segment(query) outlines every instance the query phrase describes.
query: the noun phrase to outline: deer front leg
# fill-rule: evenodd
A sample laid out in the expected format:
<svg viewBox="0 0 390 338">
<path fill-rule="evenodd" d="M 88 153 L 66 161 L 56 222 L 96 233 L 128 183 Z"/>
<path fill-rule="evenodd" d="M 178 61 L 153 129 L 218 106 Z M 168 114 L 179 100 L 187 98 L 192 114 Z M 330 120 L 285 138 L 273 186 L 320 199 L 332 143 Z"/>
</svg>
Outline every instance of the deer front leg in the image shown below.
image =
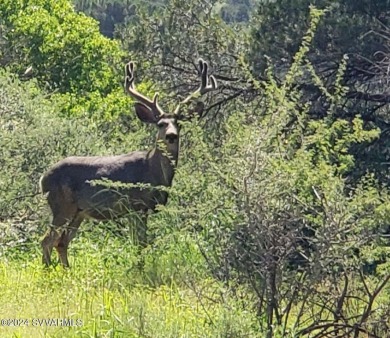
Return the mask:
<svg viewBox="0 0 390 338">
<path fill-rule="evenodd" d="M 148 245 L 147 230 L 147 220 L 148 216 L 147 211 L 144 211 L 140 213 L 136 221 L 136 230 L 138 245 L 138 250 L 139 260 L 137 266 L 140 271 L 144 270 L 145 262 L 145 258 L 142 252 L 143 249 Z"/>
<path fill-rule="evenodd" d="M 139 217 L 137 224 L 137 231 L 138 243 L 142 250 L 144 248 L 148 245 L 147 230 L 147 220 L 148 216 L 147 212 L 142 212 Z"/>
</svg>

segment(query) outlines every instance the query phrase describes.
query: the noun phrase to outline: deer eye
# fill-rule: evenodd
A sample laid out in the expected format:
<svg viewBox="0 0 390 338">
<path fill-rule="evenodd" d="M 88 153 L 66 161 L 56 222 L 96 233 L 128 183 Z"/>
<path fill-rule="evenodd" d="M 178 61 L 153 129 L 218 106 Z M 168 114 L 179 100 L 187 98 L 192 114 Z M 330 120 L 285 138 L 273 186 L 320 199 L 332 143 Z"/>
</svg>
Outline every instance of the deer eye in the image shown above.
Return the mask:
<svg viewBox="0 0 390 338">
<path fill-rule="evenodd" d="M 160 122 L 157 124 L 158 128 L 162 128 L 167 126 L 167 123 L 165 122 Z"/>
</svg>

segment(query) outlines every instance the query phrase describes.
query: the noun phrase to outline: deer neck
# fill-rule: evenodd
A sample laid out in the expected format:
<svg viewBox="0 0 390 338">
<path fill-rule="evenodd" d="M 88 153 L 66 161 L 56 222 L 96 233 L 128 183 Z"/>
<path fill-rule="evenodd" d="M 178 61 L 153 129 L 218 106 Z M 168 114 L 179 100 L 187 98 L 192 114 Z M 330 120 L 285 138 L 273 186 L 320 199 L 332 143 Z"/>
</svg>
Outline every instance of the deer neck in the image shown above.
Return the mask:
<svg viewBox="0 0 390 338">
<path fill-rule="evenodd" d="M 149 153 L 149 157 L 150 165 L 153 169 L 162 185 L 169 186 L 172 184 L 175 168 L 177 165 L 178 160 L 179 146 L 178 141 L 165 147 L 164 143 L 157 142 L 156 146 Z"/>
</svg>

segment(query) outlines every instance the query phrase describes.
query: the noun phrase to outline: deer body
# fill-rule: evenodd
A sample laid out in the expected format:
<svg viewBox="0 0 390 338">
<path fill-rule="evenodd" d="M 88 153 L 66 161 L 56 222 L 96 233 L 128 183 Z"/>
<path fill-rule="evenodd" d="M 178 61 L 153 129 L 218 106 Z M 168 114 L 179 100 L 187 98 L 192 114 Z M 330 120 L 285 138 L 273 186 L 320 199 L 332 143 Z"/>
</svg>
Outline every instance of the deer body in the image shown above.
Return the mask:
<svg viewBox="0 0 390 338">
<path fill-rule="evenodd" d="M 137 211 L 155 210 L 157 204 L 167 204 L 167 193 L 158 189 L 159 186 L 171 187 L 174 174 L 174 165 L 169 158 L 163 155 L 161 151 L 154 149 L 152 151 L 144 152 L 139 151 L 117 156 L 69 157 L 59 162 L 50 169 L 41 179 L 41 191 L 48 194 L 49 204 L 53 194 L 55 198 L 51 204 L 56 203 L 60 205 L 55 208 L 60 209 L 65 201 L 71 201 L 72 208 L 88 217 L 99 219 L 111 219 L 123 215 L 130 209 Z M 147 184 L 157 189 L 123 187 L 115 188 L 104 187 L 96 181 L 105 179 L 114 182 L 120 182 L 124 184 Z M 61 195 L 54 191 L 53 186 L 58 190 L 62 191 Z"/>
<path fill-rule="evenodd" d="M 42 242 L 44 264 L 51 265 L 51 250 L 56 247 L 61 263 L 65 266 L 69 266 L 67 255 L 68 245 L 75 235 L 82 221 L 86 218 L 101 220 L 113 219 L 128 214 L 130 210 L 139 212 L 142 220 L 142 225 L 138 231 L 138 239 L 141 246 L 146 246 L 146 222 L 148 210 L 155 211 L 158 204 L 163 205 L 167 203 L 168 193 L 158 188 L 171 186 L 178 159 L 179 149 L 179 129 L 178 125 L 180 104 L 173 115 L 165 114 L 157 103 L 157 93 L 152 101 L 138 93 L 134 86 L 134 65 L 130 62 L 126 67 L 125 88 L 128 94 L 140 101 L 135 104 L 136 114 L 142 122 L 155 124 L 158 128 L 156 145 L 151 151 L 137 151 L 126 154 L 114 156 L 98 156 L 80 157 L 74 156 L 63 159 L 56 164 L 43 175 L 40 181 L 41 191 L 47 194 L 47 199 L 53 216 L 52 225 Z M 198 93 L 202 94 L 216 88 L 216 81 L 212 76 L 208 77 L 207 64 L 201 59 L 199 62 L 202 78 L 201 88 L 180 103 L 186 103 Z M 101 182 L 105 180 L 111 181 L 105 184 Z"/>
</svg>

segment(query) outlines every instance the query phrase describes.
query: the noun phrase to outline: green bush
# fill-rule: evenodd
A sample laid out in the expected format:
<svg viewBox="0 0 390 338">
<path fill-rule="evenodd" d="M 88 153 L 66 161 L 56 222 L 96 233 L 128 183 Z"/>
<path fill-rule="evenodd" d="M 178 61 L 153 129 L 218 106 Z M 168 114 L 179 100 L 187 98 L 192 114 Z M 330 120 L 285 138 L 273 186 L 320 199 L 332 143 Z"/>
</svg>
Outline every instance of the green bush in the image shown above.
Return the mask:
<svg viewBox="0 0 390 338">
<path fill-rule="evenodd" d="M 91 92 L 99 92 L 100 95 L 105 96 L 118 86 L 120 79 L 118 75 L 122 69 L 122 61 L 124 54 L 121 50 L 118 42 L 103 37 L 99 32 L 97 22 L 81 13 L 76 13 L 70 1 L 64 0 L 57 1 L 25 0 L 12 1 L 5 0 L 0 3 L 0 22 L 4 22 L 6 36 L 5 37 L 6 44 L 2 47 L 12 54 L 12 59 L 8 62 L 14 71 L 22 74 L 28 67 L 32 67 L 32 76 L 38 79 L 40 86 L 63 93 L 70 92 L 82 95 Z"/>
</svg>

